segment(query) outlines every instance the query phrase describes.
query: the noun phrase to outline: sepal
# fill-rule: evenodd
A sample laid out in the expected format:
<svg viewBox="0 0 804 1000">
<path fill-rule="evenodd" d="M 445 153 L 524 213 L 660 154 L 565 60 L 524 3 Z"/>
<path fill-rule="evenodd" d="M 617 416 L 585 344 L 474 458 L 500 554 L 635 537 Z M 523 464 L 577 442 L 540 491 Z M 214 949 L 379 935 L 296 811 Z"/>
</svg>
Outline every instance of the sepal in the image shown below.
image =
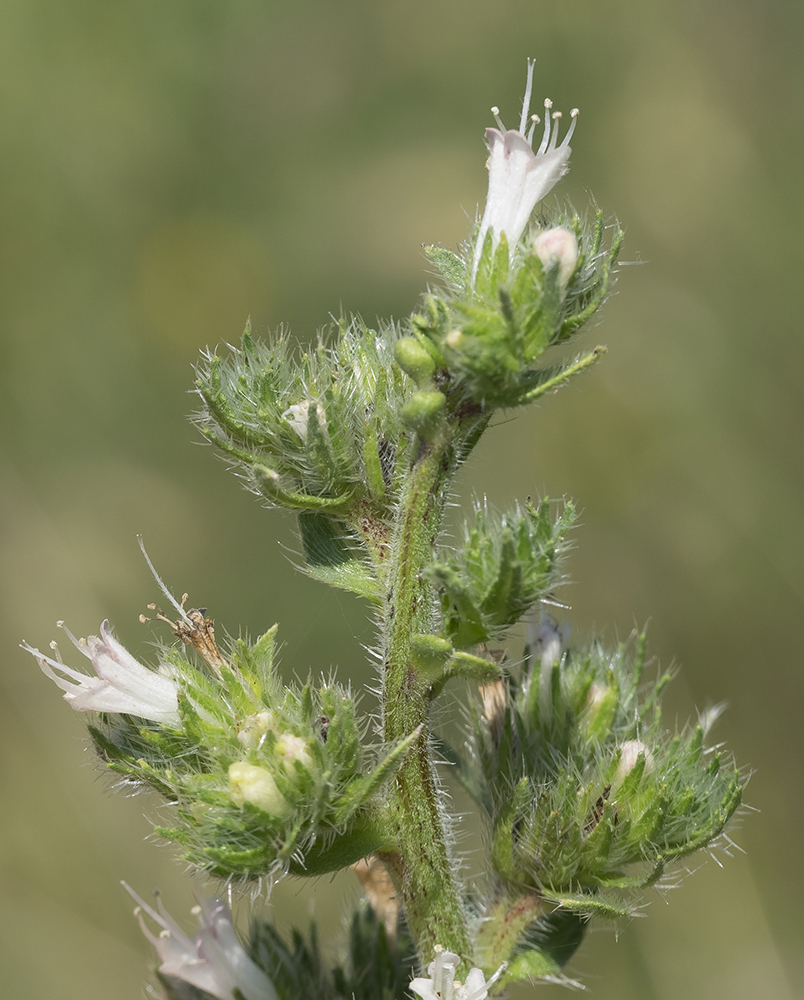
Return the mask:
<svg viewBox="0 0 804 1000">
<path fill-rule="evenodd" d="M 560 558 L 566 546 L 565 537 L 575 517 L 572 503 L 566 503 L 561 514 L 554 522 L 551 518 L 549 501 L 544 500 L 536 507 L 528 501 L 524 509 L 517 506 L 513 512 L 499 516 L 483 507 L 477 506 L 474 524 L 466 528 L 464 544 L 452 557 L 431 564 L 426 571 L 439 592 L 444 623 L 443 634 L 458 650 L 496 637 L 513 625 L 537 602 L 559 583 Z"/>
</svg>

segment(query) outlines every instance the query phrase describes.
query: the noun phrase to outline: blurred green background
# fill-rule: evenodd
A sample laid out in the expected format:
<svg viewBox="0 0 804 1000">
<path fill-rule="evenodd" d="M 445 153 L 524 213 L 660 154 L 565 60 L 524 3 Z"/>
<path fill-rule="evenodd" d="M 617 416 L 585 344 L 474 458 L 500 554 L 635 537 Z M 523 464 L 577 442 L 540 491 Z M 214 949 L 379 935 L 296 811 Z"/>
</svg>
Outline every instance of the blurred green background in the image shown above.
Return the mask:
<svg viewBox="0 0 804 1000">
<path fill-rule="evenodd" d="M 279 620 L 287 673 L 338 667 L 361 685 L 369 679 L 360 644 L 371 637 L 365 606 L 296 575 L 280 545 L 295 547 L 290 518 L 262 510 L 198 441 L 184 417 L 193 407 L 191 365 L 199 348 L 237 338 L 249 313 L 258 333 L 284 323 L 305 340 L 342 307 L 366 317 L 410 312 L 427 278 L 421 242 L 457 244 L 485 193 L 483 130 L 494 102 L 515 122 L 529 54 L 537 58 L 536 94 L 582 110 L 570 174 L 558 192 L 584 207 L 590 194 L 627 226 L 625 260 L 651 263 L 624 269 L 602 327 L 586 333 L 583 344 L 606 343 L 611 353 L 592 373 L 545 404 L 491 431 L 461 479 L 461 497 L 484 492 L 498 505 L 535 492 L 574 496 L 584 512 L 572 559 L 571 619 L 580 635 L 603 626 L 611 639 L 650 619 L 651 650 L 684 668 L 669 697 L 670 721 L 726 697 L 731 705 L 717 733 L 756 774 L 746 798 L 758 810 L 733 837 L 748 854 L 705 865 L 667 900 L 654 895 L 643 920 L 591 934 L 571 965 L 601 999 L 804 997 L 802 673 L 804 349 L 797 296 L 801 272 L 804 6 L 798 1 L 542 0 L 5 0 L 0 9 L 0 291 L 3 451 L 0 460 L 3 667 L 1 713 L 0 995 L 65 1000 L 135 1000 L 151 957 L 117 881 L 123 877 L 143 893 L 159 884 L 174 915 L 188 920 L 193 891 L 171 849 L 148 842 L 154 800 L 111 795 L 85 744 L 83 726 L 16 643 L 23 638 L 45 649 L 59 618 L 84 635 L 108 615 L 128 648 L 146 658 L 156 633 L 136 617 L 158 594 L 135 544 L 140 531 L 168 584 L 210 610 L 221 629 L 257 631 Z M 272 899 L 280 923 L 318 913 L 328 937 L 341 932 L 344 898 L 356 894 L 349 874 L 302 888 L 284 883 Z"/>
</svg>

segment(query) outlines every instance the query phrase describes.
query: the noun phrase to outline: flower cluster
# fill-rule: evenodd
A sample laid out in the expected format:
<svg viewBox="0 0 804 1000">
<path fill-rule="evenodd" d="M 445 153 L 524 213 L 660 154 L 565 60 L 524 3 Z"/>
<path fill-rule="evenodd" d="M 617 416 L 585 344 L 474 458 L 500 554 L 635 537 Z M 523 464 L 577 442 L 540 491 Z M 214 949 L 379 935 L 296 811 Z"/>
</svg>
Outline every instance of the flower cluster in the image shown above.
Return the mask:
<svg viewBox="0 0 804 1000">
<path fill-rule="evenodd" d="M 566 638 L 548 617 L 530 631 L 530 647 L 522 668 L 511 673 L 494 698 L 485 692 L 474 718 L 473 734 L 464 768 L 466 784 L 488 811 L 492 826 L 491 859 L 499 882 L 513 892 L 535 892 L 574 911 L 614 915 L 628 911 L 608 890 L 632 890 L 657 883 L 671 862 L 717 840 L 741 801 L 744 780 L 717 751 L 705 748 L 703 726 L 686 727 L 672 736 L 661 728 L 661 696 L 670 676 L 644 683 L 644 635 L 609 652 L 598 642 L 586 650 L 566 649 Z"/>
<path fill-rule="evenodd" d="M 201 611 L 187 611 L 165 591 L 180 613 L 179 621 L 170 623 L 183 642 L 201 656 L 199 665 L 174 648 L 164 648 L 156 672 L 138 662 L 113 636 L 106 621 L 100 634 L 81 641 L 67 631 L 75 646 L 92 661 L 95 677 L 67 667 L 54 647 L 55 659 L 25 644 L 74 709 L 98 714 L 88 728 L 99 752 L 110 768 L 130 782 L 150 785 L 174 804 L 179 824 L 159 828 L 160 835 L 183 845 L 187 861 L 220 875 L 253 878 L 291 868 L 299 874 L 319 874 L 352 863 L 381 844 L 383 837 L 372 802 L 419 734 L 415 732 L 372 762 L 362 748 L 352 692 L 335 683 L 284 687 L 273 668 L 276 625 L 251 646 L 239 639 L 226 656 L 217 648 L 212 623 Z"/>
</svg>

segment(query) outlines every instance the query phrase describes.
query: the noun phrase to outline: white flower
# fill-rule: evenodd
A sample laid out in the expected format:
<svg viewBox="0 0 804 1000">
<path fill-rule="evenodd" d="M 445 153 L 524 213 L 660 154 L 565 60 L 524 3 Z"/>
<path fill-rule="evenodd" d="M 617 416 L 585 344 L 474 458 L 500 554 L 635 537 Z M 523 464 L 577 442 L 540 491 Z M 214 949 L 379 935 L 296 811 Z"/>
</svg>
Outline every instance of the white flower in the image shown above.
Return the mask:
<svg viewBox="0 0 804 1000">
<path fill-rule="evenodd" d="M 109 623 L 106 619 L 100 626 L 100 635 L 79 640 L 65 627 L 65 632 L 76 647 L 91 661 L 96 677 L 74 670 L 63 662 L 55 642 L 50 643 L 56 658 L 49 657 L 24 642 L 21 646 L 36 658 L 42 670 L 65 692 L 64 697 L 74 710 L 131 714 L 151 721 L 178 726 L 180 722 L 178 711 L 177 684 L 171 677 L 152 671 L 138 662 L 112 635 Z M 64 628 L 64 623 L 59 621 L 58 626 Z"/>
<path fill-rule="evenodd" d="M 281 419 L 285 420 L 302 439 L 306 441 L 308 430 L 310 400 L 303 400 L 302 402 L 289 406 L 281 415 Z"/>
<path fill-rule="evenodd" d="M 435 946 L 436 957 L 428 968 L 429 979 L 421 978 L 413 979 L 409 988 L 424 1000 L 486 1000 L 489 989 L 507 968 L 507 963 L 503 963 L 490 979 L 486 980 L 481 969 L 471 968 L 464 984 L 454 980 L 456 966 L 460 963 L 460 957 L 456 954 L 444 951 L 440 946 Z"/>
<path fill-rule="evenodd" d="M 491 108 L 500 128 L 488 128 L 485 133 L 489 151 L 487 166 L 489 173 L 489 185 L 485 209 L 475 245 L 472 276 L 476 276 L 486 236 L 491 230 L 494 249 L 504 232 L 509 247 L 513 248 L 522 235 L 535 205 L 547 194 L 566 172 L 571 151 L 569 144 L 579 112 L 576 108 L 571 111 L 571 124 L 559 146 L 558 141 L 561 112 L 552 112 L 552 101 L 545 99 L 544 133 L 537 151 L 533 151 L 533 134 L 539 117 L 529 115 L 534 62 L 528 59 L 527 82 L 519 130 L 506 130 L 500 118 L 498 108 Z"/>
<path fill-rule="evenodd" d="M 157 950 L 161 963 L 159 971 L 166 976 L 180 979 L 207 992 L 220 1000 L 234 1000 L 234 989 L 238 990 L 247 1000 L 278 1000 L 278 995 L 270 979 L 249 957 L 237 939 L 229 908 L 222 900 L 213 897 L 202 901 L 192 912 L 199 918 L 199 933 L 194 939 L 185 934 L 165 910 L 161 899 L 157 898 L 157 911 L 150 907 L 124 882 L 122 884 L 139 905 L 134 911 L 144 934 Z M 162 929 L 158 936 L 152 933 L 145 922 L 142 910 Z"/>
</svg>

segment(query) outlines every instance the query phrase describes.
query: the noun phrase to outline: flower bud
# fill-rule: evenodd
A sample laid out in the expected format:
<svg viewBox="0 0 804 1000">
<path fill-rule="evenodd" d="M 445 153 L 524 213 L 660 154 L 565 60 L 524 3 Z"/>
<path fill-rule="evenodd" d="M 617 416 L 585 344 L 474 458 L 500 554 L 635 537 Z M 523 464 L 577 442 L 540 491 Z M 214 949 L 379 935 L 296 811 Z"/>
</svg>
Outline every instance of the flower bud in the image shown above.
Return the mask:
<svg viewBox="0 0 804 1000">
<path fill-rule="evenodd" d="M 621 756 L 612 782 L 615 786 L 623 781 L 636 765 L 640 755 L 644 756 L 645 764 L 644 772 L 648 773 L 654 768 L 654 757 L 649 748 L 641 740 L 631 740 L 623 743 L 620 748 Z"/>
<path fill-rule="evenodd" d="M 446 398 L 442 393 L 435 391 L 420 391 L 413 394 L 402 411 L 402 416 L 405 423 L 425 440 L 429 440 L 434 434 L 440 424 L 446 405 Z"/>
<path fill-rule="evenodd" d="M 279 791 L 273 777 L 267 769 L 244 762 L 236 762 L 230 765 L 228 773 L 231 798 L 235 805 L 241 807 L 247 802 L 267 813 L 279 817 L 286 816 L 292 808 Z"/>
<path fill-rule="evenodd" d="M 557 264 L 559 269 L 558 276 L 559 287 L 565 288 L 578 263 L 579 251 L 576 236 L 569 230 L 562 227 L 557 227 L 540 232 L 533 241 L 533 249 L 545 268 L 550 268 Z"/>
<path fill-rule="evenodd" d="M 397 362 L 404 372 L 410 376 L 419 386 L 430 384 L 435 371 L 435 362 L 426 349 L 413 337 L 403 337 L 395 343 L 394 354 Z"/>
<path fill-rule="evenodd" d="M 274 717 L 271 711 L 261 711 L 238 722 L 237 740 L 247 749 L 254 749 L 258 747 L 266 734 L 274 725 Z"/>
<path fill-rule="evenodd" d="M 278 738 L 275 747 L 276 751 L 282 757 L 285 768 L 292 772 L 294 761 L 299 761 L 305 768 L 310 769 L 313 764 L 312 758 L 309 753 L 307 741 L 300 737 L 289 734 L 284 734 Z"/>
</svg>

